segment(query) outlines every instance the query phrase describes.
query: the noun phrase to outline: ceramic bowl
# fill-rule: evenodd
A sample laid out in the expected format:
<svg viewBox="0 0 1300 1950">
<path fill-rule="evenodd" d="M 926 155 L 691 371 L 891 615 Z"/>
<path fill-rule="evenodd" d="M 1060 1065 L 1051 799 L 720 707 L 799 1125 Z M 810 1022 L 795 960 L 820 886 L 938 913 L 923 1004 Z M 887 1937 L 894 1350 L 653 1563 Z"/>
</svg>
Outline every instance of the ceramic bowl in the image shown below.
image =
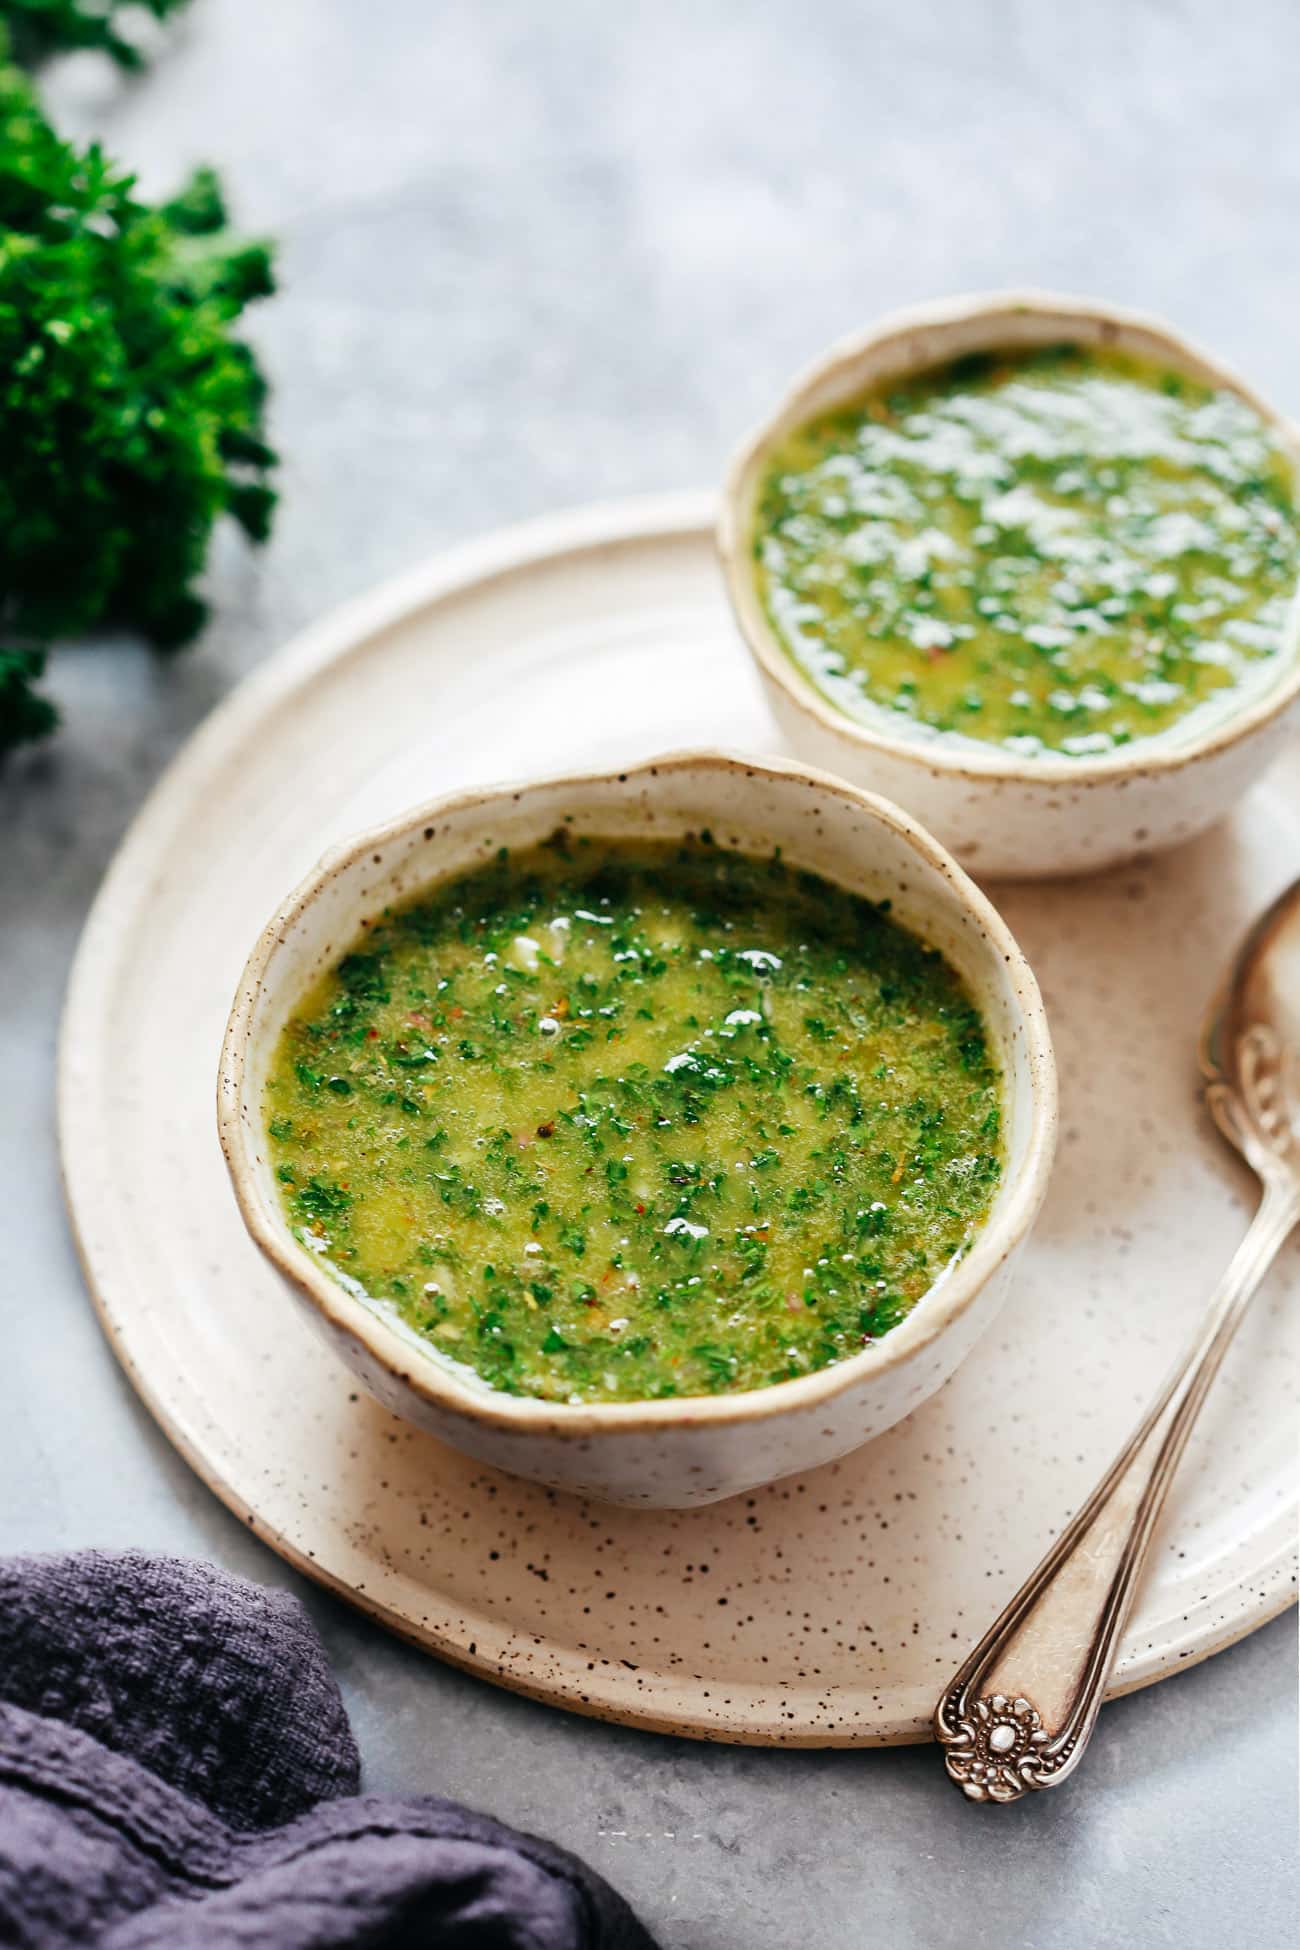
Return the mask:
<svg viewBox="0 0 1300 1950">
<path fill-rule="evenodd" d="M 709 1502 L 839 1457 L 900 1420 L 946 1380 L 1003 1303 L 1014 1253 L 1034 1220 L 1047 1183 L 1055 1129 L 1055 1072 L 1044 1010 L 1033 975 L 996 910 L 936 843 L 903 812 L 840 781 L 785 764 L 705 752 L 674 755 L 622 772 L 466 791 L 416 810 L 328 855 L 271 920 L 251 953 L 228 1022 L 217 1087 L 220 1135 L 244 1222 L 286 1287 L 370 1391 L 387 1407 L 479 1460 L 548 1484 L 625 1504 L 683 1507 Z M 262 1102 L 266 1071 L 279 1031 L 305 989 L 383 906 L 493 857 L 499 847 L 537 843 L 562 825 L 603 837 L 678 836 L 708 826 L 719 843 L 763 855 L 779 845 L 788 860 L 874 898 L 890 897 L 897 917 L 941 950 L 965 978 L 983 1010 L 1006 1077 L 1006 1168 L 990 1217 L 969 1251 L 881 1342 L 836 1366 L 756 1391 L 640 1403 L 565 1405 L 495 1392 L 335 1281 L 295 1238 L 278 1200 L 263 1133 Z"/>
<path fill-rule="evenodd" d="M 741 448 L 729 471 L 721 505 L 718 540 L 731 601 L 782 728 L 798 756 L 899 801 L 926 824 L 971 870 L 983 877 L 1071 874 L 1101 868 L 1187 839 L 1224 815 L 1268 764 L 1296 724 L 1300 685 L 1300 599 L 1292 605 L 1285 644 L 1270 679 L 1206 725 L 1180 734 L 1178 726 L 1099 758 L 1027 757 L 956 735 L 900 731 L 883 709 L 868 724 L 850 718 L 825 699 L 782 647 L 768 621 L 753 577 L 753 512 L 772 448 L 797 426 L 874 388 L 978 351 L 1008 351 L 1065 342 L 1130 352 L 1245 398 L 1276 432 L 1300 475 L 1297 429 L 1235 375 L 1161 322 L 1089 300 L 1032 293 L 968 297 L 888 317 L 865 334 L 840 343 L 797 380 L 771 416 Z"/>
</svg>

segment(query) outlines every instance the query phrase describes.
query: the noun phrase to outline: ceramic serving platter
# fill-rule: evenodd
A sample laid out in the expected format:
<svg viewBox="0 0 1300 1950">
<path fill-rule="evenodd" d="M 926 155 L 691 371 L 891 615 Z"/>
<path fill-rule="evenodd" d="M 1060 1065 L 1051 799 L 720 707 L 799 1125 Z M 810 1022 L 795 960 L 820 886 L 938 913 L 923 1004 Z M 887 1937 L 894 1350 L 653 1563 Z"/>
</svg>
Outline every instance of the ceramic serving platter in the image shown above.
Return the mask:
<svg viewBox="0 0 1300 1950">
<path fill-rule="evenodd" d="M 726 609 L 705 498 L 680 497 L 581 512 L 465 547 L 328 620 L 277 657 L 214 714 L 158 786 L 122 847 L 87 926 L 70 988 L 62 1046 L 61 1123 L 67 1194 L 92 1296 L 118 1355 L 162 1427 L 210 1486 L 288 1560 L 428 1650 L 500 1683 L 592 1714 L 725 1741 L 852 1745 L 924 1738 L 938 1688 L 1079 1502 L 1148 1399 L 1248 1220 L 1253 1187 L 1199 1108 L 1194 1055 L 1198 1019 L 1236 937 L 1300 866 L 1300 760 L 1290 752 L 1228 823 L 1185 849 L 1090 881 L 994 890 L 1043 984 L 1061 1069 L 1062 1135 L 1051 1192 L 1006 1309 L 952 1382 L 909 1420 L 842 1463 L 685 1515 L 609 1508 L 530 1486 L 471 1463 L 373 1405 L 290 1306 L 242 1229 L 216 1140 L 213 1093 L 223 1023 L 247 949 L 278 901 L 328 846 L 416 801 L 465 784 L 599 766 L 691 744 L 779 752 L 781 744 Z M 1300 1248 L 1288 1247 L 1228 1359 L 1170 1500 L 1114 1679 L 1117 1693 L 1163 1677 L 1233 1641 L 1280 1610 L 1295 1594 L 1295 1421 L 1300 1385 Z"/>
</svg>

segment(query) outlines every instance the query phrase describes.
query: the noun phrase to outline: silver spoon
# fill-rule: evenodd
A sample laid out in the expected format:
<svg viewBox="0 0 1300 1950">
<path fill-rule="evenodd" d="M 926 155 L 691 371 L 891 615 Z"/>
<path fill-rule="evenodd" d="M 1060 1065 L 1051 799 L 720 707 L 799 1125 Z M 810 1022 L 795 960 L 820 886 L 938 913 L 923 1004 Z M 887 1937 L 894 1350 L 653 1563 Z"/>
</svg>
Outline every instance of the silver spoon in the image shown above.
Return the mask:
<svg viewBox="0 0 1300 1950">
<path fill-rule="evenodd" d="M 1062 1783 L 1078 1765 L 1093 1729 L 1159 1514 L 1194 1422 L 1247 1305 L 1300 1215 L 1300 884 L 1298 880 L 1284 892 L 1251 931 L 1204 1024 L 1201 1049 L 1207 1103 L 1221 1131 L 1244 1156 L 1262 1183 L 1261 1203 L 1184 1357 L 1096 1489 L 953 1678 L 937 1705 L 934 1722 L 949 1774 L 971 1800 L 1005 1802 Z"/>
</svg>

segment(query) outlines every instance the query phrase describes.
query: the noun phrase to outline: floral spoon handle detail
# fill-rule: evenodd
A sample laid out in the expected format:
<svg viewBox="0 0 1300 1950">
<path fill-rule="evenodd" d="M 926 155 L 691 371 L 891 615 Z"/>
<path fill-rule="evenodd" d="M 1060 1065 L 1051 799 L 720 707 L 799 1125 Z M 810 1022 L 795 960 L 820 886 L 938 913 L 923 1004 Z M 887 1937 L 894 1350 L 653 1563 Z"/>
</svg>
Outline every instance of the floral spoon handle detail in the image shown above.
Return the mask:
<svg viewBox="0 0 1300 1950">
<path fill-rule="evenodd" d="M 1290 1176 L 1270 1175 L 1252 1225 L 1226 1272 L 1191 1348 L 1102 1481 L 953 1678 L 935 1710 L 935 1726 L 950 1776 L 973 1801 L 1008 1802 L 1062 1782 L 1077 1767 L 1093 1729 L 1156 1522 L 1189 1433 L 1245 1308 L 1300 1214 L 1300 1193 Z"/>
</svg>

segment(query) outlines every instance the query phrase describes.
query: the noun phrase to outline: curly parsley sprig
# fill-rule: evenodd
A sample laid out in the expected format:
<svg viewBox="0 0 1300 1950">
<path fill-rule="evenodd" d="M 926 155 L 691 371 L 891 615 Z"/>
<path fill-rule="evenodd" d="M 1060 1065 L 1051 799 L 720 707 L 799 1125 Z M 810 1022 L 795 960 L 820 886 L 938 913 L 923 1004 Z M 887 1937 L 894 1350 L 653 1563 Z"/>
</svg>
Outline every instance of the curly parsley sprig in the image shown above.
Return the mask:
<svg viewBox="0 0 1300 1950">
<path fill-rule="evenodd" d="M 207 614 L 196 587 L 217 518 L 230 513 L 254 542 L 267 536 L 275 497 L 269 478 L 276 458 L 264 435 L 266 385 L 251 349 L 230 329 L 248 304 L 274 288 L 269 246 L 231 238 L 217 177 L 200 169 L 174 198 L 153 207 L 136 197 L 133 180 L 94 144 L 84 150 L 61 139 L 47 123 L 23 74 L 0 61 L 0 750 L 50 729 L 53 712 L 30 690 L 51 641 L 106 625 L 137 630 L 162 650 L 193 638 Z"/>
<path fill-rule="evenodd" d="M 129 31 L 131 14 L 150 14 L 159 22 L 187 6 L 190 0 L 0 0 L 0 22 L 7 26 L 15 60 L 30 67 L 58 52 L 87 49 L 105 52 L 122 67 L 132 69 L 142 66 L 143 53 Z"/>
</svg>

